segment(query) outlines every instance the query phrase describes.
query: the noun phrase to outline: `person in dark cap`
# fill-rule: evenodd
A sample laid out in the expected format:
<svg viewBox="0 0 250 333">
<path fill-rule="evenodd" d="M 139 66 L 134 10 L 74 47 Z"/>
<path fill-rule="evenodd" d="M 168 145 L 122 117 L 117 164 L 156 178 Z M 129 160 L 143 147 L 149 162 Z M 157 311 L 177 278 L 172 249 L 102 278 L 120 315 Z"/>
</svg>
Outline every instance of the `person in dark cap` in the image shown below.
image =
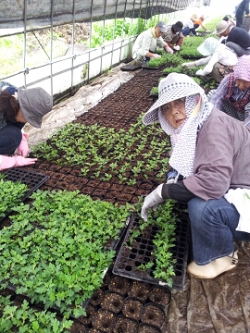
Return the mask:
<svg viewBox="0 0 250 333">
<path fill-rule="evenodd" d="M 35 164 L 36 158 L 26 158 L 29 153 L 29 149 L 27 139 L 27 134 L 23 133 L 22 129 L 26 122 L 37 128 L 40 128 L 42 124 L 42 120 L 43 116 L 52 110 L 53 104 L 53 99 L 43 88 L 35 88 L 27 89 L 17 88 L 7 82 L 0 82 L 0 161 L 0 171 L 11 167 Z M 17 155 L 14 155 L 16 151 Z"/>
<path fill-rule="evenodd" d="M 173 53 L 173 51 L 163 39 L 162 34 L 167 31 L 167 27 L 165 23 L 161 21 L 152 28 L 150 28 L 140 34 L 137 38 L 133 46 L 132 53 L 132 57 L 139 63 L 143 61 L 148 61 L 152 58 L 160 58 L 161 56 L 157 53 L 155 52 L 158 46 L 159 47 L 164 48 L 167 53 Z"/>
<path fill-rule="evenodd" d="M 183 37 L 184 37 L 182 33 L 183 25 L 183 23 L 179 21 L 176 22 L 176 23 L 172 25 L 168 25 L 167 28 L 166 32 L 163 33 L 163 38 L 164 40 L 173 51 L 179 51 L 182 45 L 183 41 Z"/>
</svg>

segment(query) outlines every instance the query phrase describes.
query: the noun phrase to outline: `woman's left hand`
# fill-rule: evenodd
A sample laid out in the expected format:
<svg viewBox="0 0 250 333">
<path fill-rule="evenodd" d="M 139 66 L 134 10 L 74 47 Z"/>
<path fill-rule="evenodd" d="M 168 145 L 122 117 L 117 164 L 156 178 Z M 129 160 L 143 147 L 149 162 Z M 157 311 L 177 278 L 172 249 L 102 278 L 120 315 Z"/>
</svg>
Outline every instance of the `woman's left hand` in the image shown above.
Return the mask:
<svg viewBox="0 0 250 333">
<path fill-rule="evenodd" d="M 153 191 L 148 195 L 146 197 L 143 204 L 141 211 L 141 216 L 144 221 L 147 221 L 148 217 L 148 211 L 151 207 L 154 210 L 156 210 L 159 204 L 163 203 L 165 201 L 161 196 L 162 188 L 163 184 L 161 184 Z"/>
</svg>

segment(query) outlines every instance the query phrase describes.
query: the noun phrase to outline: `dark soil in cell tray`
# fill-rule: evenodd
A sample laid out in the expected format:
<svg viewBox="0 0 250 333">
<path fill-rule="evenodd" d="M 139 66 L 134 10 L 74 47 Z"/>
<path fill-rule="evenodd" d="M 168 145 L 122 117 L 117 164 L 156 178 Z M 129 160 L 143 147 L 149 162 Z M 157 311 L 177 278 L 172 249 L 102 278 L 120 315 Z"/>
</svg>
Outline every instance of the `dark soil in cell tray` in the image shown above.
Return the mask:
<svg viewBox="0 0 250 333">
<path fill-rule="evenodd" d="M 132 243 L 132 246 L 127 246 L 130 242 L 129 238 L 131 234 L 131 230 L 137 230 L 140 225 L 140 219 L 137 215 L 132 215 L 123 243 L 119 250 L 113 269 L 114 274 L 135 280 L 168 287 L 168 285 L 164 281 L 154 278 L 153 270 L 154 266 L 150 269 L 145 270 L 139 270 L 138 267 L 143 264 L 147 264 L 149 262 L 154 262 L 153 252 L 155 247 L 153 241 L 154 237 L 159 231 L 159 227 L 155 225 L 151 225 L 144 230 L 143 234 L 135 238 Z M 171 250 L 175 261 L 174 268 L 175 275 L 173 278 L 173 284 L 172 288 L 179 289 L 183 289 L 185 280 L 189 240 L 189 223 L 188 219 L 185 215 L 181 222 L 176 223 L 176 238 L 175 245 Z"/>
<path fill-rule="evenodd" d="M 137 333 L 138 331 L 139 325 L 138 321 L 135 320 L 130 318 L 127 318 L 122 315 L 118 316 L 113 329 L 113 333 Z"/>
</svg>

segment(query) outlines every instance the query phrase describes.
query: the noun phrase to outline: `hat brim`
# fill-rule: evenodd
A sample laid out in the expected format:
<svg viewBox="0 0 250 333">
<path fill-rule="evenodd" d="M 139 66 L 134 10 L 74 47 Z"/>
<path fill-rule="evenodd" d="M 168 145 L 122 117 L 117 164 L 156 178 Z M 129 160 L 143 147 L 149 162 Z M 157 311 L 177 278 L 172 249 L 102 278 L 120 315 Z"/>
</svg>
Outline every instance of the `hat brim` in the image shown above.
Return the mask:
<svg viewBox="0 0 250 333">
<path fill-rule="evenodd" d="M 163 93 L 161 95 L 158 99 L 145 114 L 142 119 L 142 121 L 144 125 L 148 125 L 159 121 L 158 116 L 158 112 L 160 107 L 174 100 L 188 96 L 200 93 L 202 93 L 202 88 L 201 88 L 197 85 L 195 83 L 190 85 L 190 82 L 187 87 L 184 83 L 183 86 L 185 85 L 185 90 L 181 89 L 179 93 L 180 94 L 176 93 L 174 95 L 172 90 L 166 91 Z"/>
<path fill-rule="evenodd" d="M 42 119 L 43 118 L 34 120 L 31 116 L 30 111 L 29 98 L 28 100 L 26 90 L 20 89 L 19 87 L 18 92 L 18 101 L 20 105 L 21 110 L 26 121 L 31 125 L 36 128 L 41 128 L 42 123 Z"/>
</svg>

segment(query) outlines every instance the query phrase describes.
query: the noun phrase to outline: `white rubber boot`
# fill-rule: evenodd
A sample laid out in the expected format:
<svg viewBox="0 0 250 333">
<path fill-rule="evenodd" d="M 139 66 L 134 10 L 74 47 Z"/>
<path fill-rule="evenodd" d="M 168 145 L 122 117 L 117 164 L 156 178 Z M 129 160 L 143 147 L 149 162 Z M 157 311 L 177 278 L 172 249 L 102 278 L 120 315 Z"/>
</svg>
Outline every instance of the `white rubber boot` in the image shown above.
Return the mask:
<svg viewBox="0 0 250 333">
<path fill-rule="evenodd" d="M 214 260 L 210 263 L 206 265 L 197 265 L 194 261 L 190 263 L 187 267 L 187 271 L 190 275 L 200 279 L 212 279 L 218 276 L 223 273 L 228 271 L 236 267 L 238 260 L 237 249 L 236 251 L 231 254 L 231 255 L 227 256 Z"/>
</svg>

